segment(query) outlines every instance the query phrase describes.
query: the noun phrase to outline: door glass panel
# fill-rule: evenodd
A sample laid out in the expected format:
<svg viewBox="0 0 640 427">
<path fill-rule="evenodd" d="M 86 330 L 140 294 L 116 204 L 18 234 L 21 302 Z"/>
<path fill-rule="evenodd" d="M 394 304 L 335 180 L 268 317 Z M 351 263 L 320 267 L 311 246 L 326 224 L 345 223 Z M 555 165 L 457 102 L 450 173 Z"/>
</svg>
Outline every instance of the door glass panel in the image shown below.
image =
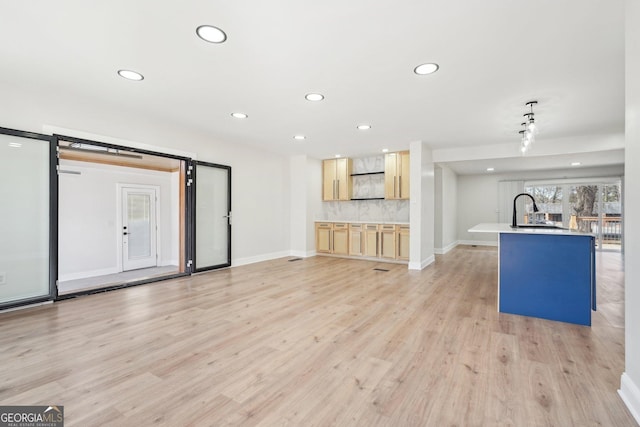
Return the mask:
<svg viewBox="0 0 640 427">
<path fill-rule="evenodd" d="M 550 185 L 525 185 L 525 191 L 533 195 L 540 212 L 536 214 L 533 213 L 533 206 L 529 199 L 525 199 L 525 221 L 550 224 L 563 227 L 582 232 L 595 234 L 596 240 L 596 247 L 600 250 L 621 250 L 622 242 L 622 222 L 621 183 L 613 181 L 608 183 L 597 183 Z"/>
<path fill-rule="evenodd" d="M 151 225 L 150 208 L 151 203 L 150 196 L 146 194 L 134 194 L 128 193 L 127 211 L 129 236 L 128 243 L 128 252 L 129 258 L 149 257 L 151 254 Z"/>
<path fill-rule="evenodd" d="M 600 212 L 602 217 L 602 249 L 608 249 L 621 250 L 622 236 L 622 216 L 621 193 L 621 188 L 620 184 L 608 184 L 602 186 L 601 200 L 602 200 Z"/>
<path fill-rule="evenodd" d="M 534 196 L 539 212 L 534 212 L 532 200 L 527 197 L 523 197 L 525 214 L 524 223 L 531 223 L 551 225 L 562 226 L 564 218 L 563 211 L 563 187 L 559 185 L 547 185 L 545 186 L 529 186 L 525 187 L 525 192 Z"/>
<path fill-rule="evenodd" d="M 49 154 L 50 142 L 0 134 L 0 304 L 21 300 L 50 295 L 49 263 L 50 215 L 49 205 L 50 185 Z"/>
<path fill-rule="evenodd" d="M 217 266 L 225 266 L 230 264 L 229 253 L 229 221 L 230 207 L 228 203 L 229 197 L 229 179 L 230 171 L 226 168 L 196 164 L 195 219 L 196 230 L 195 235 L 195 269 L 199 270 Z"/>
</svg>

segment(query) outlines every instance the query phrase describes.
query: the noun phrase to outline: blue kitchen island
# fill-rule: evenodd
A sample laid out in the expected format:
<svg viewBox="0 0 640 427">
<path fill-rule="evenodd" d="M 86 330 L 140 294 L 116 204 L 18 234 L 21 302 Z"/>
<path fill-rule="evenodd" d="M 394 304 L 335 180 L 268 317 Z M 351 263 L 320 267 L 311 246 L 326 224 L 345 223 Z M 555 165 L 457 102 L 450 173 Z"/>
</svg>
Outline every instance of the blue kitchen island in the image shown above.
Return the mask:
<svg viewBox="0 0 640 427">
<path fill-rule="evenodd" d="M 508 224 L 487 223 L 476 225 L 467 231 L 477 233 L 498 233 L 499 265 L 498 294 L 498 310 L 502 312 L 591 326 L 591 311 L 596 309 L 595 252 L 595 237 L 590 234 L 555 228 L 513 228 Z"/>
</svg>

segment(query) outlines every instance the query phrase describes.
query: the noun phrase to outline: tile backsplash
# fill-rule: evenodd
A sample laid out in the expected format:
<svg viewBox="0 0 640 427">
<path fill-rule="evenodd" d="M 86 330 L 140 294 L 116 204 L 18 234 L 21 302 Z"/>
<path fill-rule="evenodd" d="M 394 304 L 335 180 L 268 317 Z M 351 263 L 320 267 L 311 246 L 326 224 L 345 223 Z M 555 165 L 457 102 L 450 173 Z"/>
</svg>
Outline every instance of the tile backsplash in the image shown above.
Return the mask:
<svg viewBox="0 0 640 427">
<path fill-rule="evenodd" d="M 368 200 L 364 201 L 345 201 L 323 202 L 323 217 L 317 220 L 340 221 L 368 221 L 375 222 L 379 221 L 386 222 L 409 222 L 409 200 Z"/>
</svg>

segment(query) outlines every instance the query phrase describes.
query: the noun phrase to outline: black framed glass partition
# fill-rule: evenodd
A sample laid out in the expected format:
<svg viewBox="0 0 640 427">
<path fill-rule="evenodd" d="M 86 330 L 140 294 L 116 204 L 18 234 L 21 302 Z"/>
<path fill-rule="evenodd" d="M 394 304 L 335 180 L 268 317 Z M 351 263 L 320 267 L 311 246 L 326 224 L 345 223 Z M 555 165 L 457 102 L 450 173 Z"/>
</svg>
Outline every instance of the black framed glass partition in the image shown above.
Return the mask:
<svg viewBox="0 0 640 427">
<path fill-rule="evenodd" d="M 231 167 L 227 166 L 197 161 L 194 161 L 192 170 L 194 193 L 193 211 L 194 219 L 194 246 L 193 250 L 194 270 L 197 272 L 231 266 Z"/>
<path fill-rule="evenodd" d="M 57 273 L 56 246 L 57 184 L 55 147 L 50 136 L 4 128 L 0 128 L 0 206 L 0 309 L 55 299 L 55 282 Z"/>
</svg>

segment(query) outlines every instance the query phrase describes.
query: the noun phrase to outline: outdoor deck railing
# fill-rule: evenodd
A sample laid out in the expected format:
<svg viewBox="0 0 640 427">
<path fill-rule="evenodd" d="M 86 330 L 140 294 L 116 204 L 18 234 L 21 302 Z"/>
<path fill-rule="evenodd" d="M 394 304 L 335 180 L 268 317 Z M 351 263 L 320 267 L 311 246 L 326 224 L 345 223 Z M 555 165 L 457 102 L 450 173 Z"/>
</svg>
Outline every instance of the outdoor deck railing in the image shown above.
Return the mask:
<svg viewBox="0 0 640 427">
<path fill-rule="evenodd" d="M 613 244 L 621 242 L 622 230 L 621 217 L 602 217 L 602 232 L 601 234 L 603 242 L 601 243 L 606 243 Z M 578 231 L 590 232 L 599 235 L 599 217 L 577 217 Z"/>
</svg>

